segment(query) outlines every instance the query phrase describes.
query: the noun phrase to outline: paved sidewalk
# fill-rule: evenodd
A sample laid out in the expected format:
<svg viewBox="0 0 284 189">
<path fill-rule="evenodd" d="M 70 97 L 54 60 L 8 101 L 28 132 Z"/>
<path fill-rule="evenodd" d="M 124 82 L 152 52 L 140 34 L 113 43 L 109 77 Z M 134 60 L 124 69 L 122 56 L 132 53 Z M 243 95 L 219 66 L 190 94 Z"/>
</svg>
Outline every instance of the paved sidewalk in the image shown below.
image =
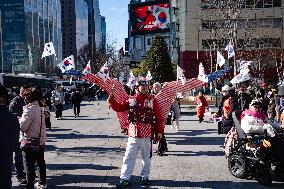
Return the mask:
<svg viewBox="0 0 284 189">
<path fill-rule="evenodd" d="M 116 183 L 119 179 L 121 165 L 127 140 L 126 136 L 119 134 L 119 127 L 117 119 L 113 111 L 108 115 L 107 105 L 105 101 L 99 103 L 84 102 L 81 108 L 82 113 L 80 118 L 75 119 L 72 113 L 72 108 L 63 112 L 63 116 L 64 120 L 58 120 L 52 119 L 52 130 L 48 132 L 48 141 L 46 147 L 46 158 L 47 166 L 48 188 L 53 189 L 70 189 L 81 188 L 85 189 L 102 188 L 114 188 Z M 182 106 L 181 132 L 171 131 L 168 125 L 166 129 L 169 151 L 166 156 L 160 157 L 155 154 L 152 161 L 151 184 L 151 188 L 202 188 L 225 189 L 236 189 L 267 188 L 260 185 L 253 180 L 243 180 L 235 178 L 229 173 L 227 166 L 227 162 L 221 147 L 224 141 L 224 135 L 217 135 L 217 129 L 215 124 L 206 122 L 199 124 L 195 115 L 195 108 L 190 106 Z M 137 159 L 136 166 L 129 188 L 135 189 L 140 188 L 139 175 L 141 168 L 141 160 Z M 284 188 L 284 184 L 275 182 L 271 188 Z M 13 177 L 13 184 L 14 188 L 19 188 L 16 183 Z M 204 119 L 208 122 L 208 117 Z"/>
</svg>

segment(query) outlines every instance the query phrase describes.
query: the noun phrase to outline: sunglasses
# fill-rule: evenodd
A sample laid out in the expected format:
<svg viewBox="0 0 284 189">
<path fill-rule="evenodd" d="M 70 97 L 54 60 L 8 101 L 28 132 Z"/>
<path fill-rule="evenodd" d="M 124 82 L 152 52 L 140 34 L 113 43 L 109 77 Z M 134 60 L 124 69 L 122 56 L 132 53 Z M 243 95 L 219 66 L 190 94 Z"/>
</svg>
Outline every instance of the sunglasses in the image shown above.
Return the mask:
<svg viewBox="0 0 284 189">
<path fill-rule="evenodd" d="M 148 81 L 144 80 L 142 80 L 137 83 L 140 85 L 144 85 L 142 86 L 147 85 L 148 85 Z"/>
<path fill-rule="evenodd" d="M 260 105 L 255 105 L 254 108 L 262 108 L 262 106 Z"/>
</svg>

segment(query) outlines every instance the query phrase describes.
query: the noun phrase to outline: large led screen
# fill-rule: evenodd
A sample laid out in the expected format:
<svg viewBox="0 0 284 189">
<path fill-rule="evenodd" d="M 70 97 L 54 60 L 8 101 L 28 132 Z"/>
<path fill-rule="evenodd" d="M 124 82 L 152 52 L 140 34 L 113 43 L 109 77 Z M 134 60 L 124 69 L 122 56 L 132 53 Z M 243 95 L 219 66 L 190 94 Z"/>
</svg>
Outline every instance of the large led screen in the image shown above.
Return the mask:
<svg viewBox="0 0 284 189">
<path fill-rule="evenodd" d="M 130 18 L 131 26 L 131 35 L 137 35 L 141 34 L 154 33 L 169 32 L 170 30 L 171 23 L 170 22 L 170 7 L 169 3 L 164 3 L 150 2 L 152 3 L 136 4 L 132 5 L 130 8 Z"/>
</svg>

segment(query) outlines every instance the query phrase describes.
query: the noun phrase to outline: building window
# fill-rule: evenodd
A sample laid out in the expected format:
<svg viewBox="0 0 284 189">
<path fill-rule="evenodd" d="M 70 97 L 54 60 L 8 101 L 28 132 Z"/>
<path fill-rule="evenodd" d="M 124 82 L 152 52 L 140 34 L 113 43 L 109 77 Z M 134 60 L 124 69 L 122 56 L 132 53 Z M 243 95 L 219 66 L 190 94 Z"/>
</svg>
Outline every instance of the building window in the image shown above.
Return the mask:
<svg viewBox="0 0 284 189">
<path fill-rule="evenodd" d="M 256 0 L 255 5 L 256 8 L 263 8 L 263 0 Z"/>
<path fill-rule="evenodd" d="M 178 38 L 176 38 L 176 47 L 179 47 L 180 45 L 180 39 Z"/>
<path fill-rule="evenodd" d="M 273 6 L 273 4 L 272 0 L 264 0 L 263 3 L 264 8 L 269 8 Z"/>
<path fill-rule="evenodd" d="M 253 8 L 255 5 L 254 0 L 246 0 L 246 8 Z"/>
<path fill-rule="evenodd" d="M 254 49 L 273 48 L 281 48 L 281 40 L 278 38 L 256 38 L 252 39 L 241 39 L 237 40 L 237 48 L 242 49 Z M 214 49 L 223 48 L 228 44 L 229 40 L 225 39 L 219 40 L 214 40 L 209 39 L 205 40 L 202 40 L 202 48 L 205 49 L 211 49 L 216 48 Z"/>
<path fill-rule="evenodd" d="M 242 0 L 244 1 L 240 1 L 240 7 L 243 8 L 266 8 L 277 7 L 281 7 L 281 0 Z M 204 9 L 214 9 L 227 7 L 229 6 L 229 2 L 224 0 L 201 0 L 201 8 Z"/>
<path fill-rule="evenodd" d="M 271 28 L 269 27 L 277 28 L 282 27 L 282 18 L 264 18 L 262 19 L 239 19 L 237 22 L 237 27 L 238 29 L 253 28 Z M 217 20 L 213 21 L 203 20 L 201 24 L 202 25 L 202 29 L 206 30 L 219 29 L 226 28 L 227 24 L 226 25 L 226 20 Z"/>
<path fill-rule="evenodd" d="M 147 45 L 151 45 L 151 39 L 147 39 Z"/>
<path fill-rule="evenodd" d="M 180 31 L 180 24 L 178 23 L 176 23 L 176 31 Z"/>
<path fill-rule="evenodd" d="M 282 26 L 282 19 L 280 18 L 276 18 L 274 19 L 273 20 L 273 28 L 281 28 Z"/>
<path fill-rule="evenodd" d="M 273 0 L 273 7 L 281 7 L 281 0 Z"/>
</svg>

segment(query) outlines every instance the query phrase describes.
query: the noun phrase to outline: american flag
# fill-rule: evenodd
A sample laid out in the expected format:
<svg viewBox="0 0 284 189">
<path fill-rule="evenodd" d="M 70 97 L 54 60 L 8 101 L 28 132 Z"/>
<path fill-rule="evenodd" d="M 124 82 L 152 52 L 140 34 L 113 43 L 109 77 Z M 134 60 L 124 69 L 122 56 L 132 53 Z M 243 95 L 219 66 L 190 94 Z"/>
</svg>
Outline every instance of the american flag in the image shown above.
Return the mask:
<svg viewBox="0 0 284 189">
<path fill-rule="evenodd" d="M 181 81 L 174 81 L 170 82 L 163 86 L 163 87 L 159 94 L 155 97 L 157 100 L 161 110 L 161 114 L 163 119 L 164 126 L 165 125 L 167 117 L 171 107 L 173 100 L 177 93 L 181 92 L 184 93 L 188 93 L 190 90 L 204 86 L 207 84 L 203 82 L 196 78 L 192 78 L 192 79 L 187 80 L 185 84 L 183 86 Z"/>
<path fill-rule="evenodd" d="M 104 80 L 98 76 L 90 73 L 90 74 L 85 75 L 82 79 L 86 80 L 92 83 L 94 83 L 106 91 L 107 91 L 108 94 L 112 94 L 112 88 L 114 88 L 115 94 L 114 92 L 114 97 L 117 102 L 120 103 L 128 99 L 129 99 L 129 97 L 127 93 L 126 93 L 122 84 L 116 79 L 108 78 L 104 83 Z M 126 129 L 127 129 L 129 125 L 128 120 L 128 112 L 126 111 L 124 112 L 118 112 L 116 113 L 119 119 L 119 121 L 121 128 Z"/>
<path fill-rule="evenodd" d="M 170 82 L 163 86 L 163 87 L 159 94 L 155 97 L 158 103 L 161 108 L 161 113 L 164 125 L 165 125 L 167 117 L 171 107 L 173 100 L 177 93 L 181 92 L 184 93 L 188 93 L 190 90 L 204 86 L 207 84 L 201 81 L 196 78 L 193 78 L 186 81 L 185 86 L 184 84 L 183 86 L 181 81 L 174 81 Z M 120 103 L 130 98 L 129 97 L 128 95 L 125 91 L 122 85 L 118 80 L 109 78 L 108 78 L 105 83 L 101 78 L 96 75 L 92 74 L 88 74 L 83 77 L 83 79 L 91 82 L 94 83 L 102 88 L 107 91 L 108 94 L 112 94 L 113 85 L 115 90 L 114 97 L 117 102 Z M 127 129 L 129 127 L 128 116 L 128 112 L 126 111 L 124 112 L 117 112 L 117 114 L 120 124 L 121 128 L 123 128 Z"/>
</svg>

